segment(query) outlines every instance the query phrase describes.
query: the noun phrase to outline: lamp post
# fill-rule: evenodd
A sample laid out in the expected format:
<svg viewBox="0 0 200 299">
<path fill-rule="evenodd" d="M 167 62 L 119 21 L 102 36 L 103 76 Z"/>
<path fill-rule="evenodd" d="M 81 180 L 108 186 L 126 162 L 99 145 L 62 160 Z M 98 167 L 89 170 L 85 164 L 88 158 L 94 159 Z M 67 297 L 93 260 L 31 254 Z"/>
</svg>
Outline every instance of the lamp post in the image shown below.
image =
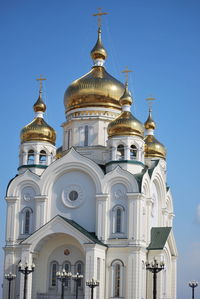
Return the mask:
<svg viewBox="0 0 200 299">
<path fill-rule="evenodd" d="M 24 293 L 23 298 L 26 299 L 27 291 L 27 281 L 28 275 L 34 271 L 35 266 L 34 264 L 30 265 L 28 265 L 27 261 L 23 266 L 21 262 L 18 267 L 18 271 L 24 275 Z"/>
<path fill-rule="evenodd" d="M 59 281 L 60 279 L 61 285 L 61 299 L 64 299 L 64 289 L 66 281 L 70 279 L 72 277 L 72 273 L 70 272 L 66 272 L 66 270 L 64 269 L 60 272 L 59 270 L 56 274 L 56 277 Z"/>
<path fill-rule="evenodd" d="M 16 275 L 11 273 L 11 271 L 9 274 L 5 274 L 5 276 L 4 276 L 7 281 L 8 279 L 9 284 L 8 293 L 8 299 L 12 298 L 11 297 L 11 284 L 12 280 L 16 278 Z"/>
<path fill-rule="evenodd" d="M 164 269 L 164 263 L 162 262 L 158 263 L 156 259 L 154 259 L 154 260 L 151 264 L 147 262 L 146 265 L 146 270 L 151 271 L 149 272 L 153 273 L 153 299 L 156 299 L 157 293 L 157 273 L 158 273 Z"/>
<path fill-rule="evenodd" d="M 94 279 L 93 277 L 91 280 L 86 281 L 86 287 L 87 285 L 90 289 L 91 287 L 91 299 L 93 299 L 93 292 L 95 287 L 99 286 L 99 281 L 95 280 Z"/>
<path fill-rule="evenodd" d="M 72 279 L 75 281 L 76 285 L 76 299 L 78 299 L 78 289 L 79 283 L 83 277 L 83 275 L 82 275 L 78 273 L 74 275 L 72 275 Z"/>
<path fill-rule="evenodd" d="M 195 287 L 199 286 L 198 285 L 198 282 L 194 281 L 190 281 L 192 282 L 189 282 L 189 287 L 193 288 L 192 289 L 192 299 L 194 299 L 194 291 Z"/>
</svg>

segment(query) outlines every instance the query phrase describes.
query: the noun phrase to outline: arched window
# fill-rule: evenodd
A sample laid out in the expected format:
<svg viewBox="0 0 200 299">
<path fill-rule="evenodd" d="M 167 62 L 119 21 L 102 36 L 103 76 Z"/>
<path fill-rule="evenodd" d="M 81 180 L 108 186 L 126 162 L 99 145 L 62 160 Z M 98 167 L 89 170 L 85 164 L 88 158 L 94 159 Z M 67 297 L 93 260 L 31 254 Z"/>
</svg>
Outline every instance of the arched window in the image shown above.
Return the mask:
<svg viewBox="0 0 200 299">
<path fill-rule="evenodd" d="M 67 272 L 71 272 L 71 266 L 70 262 L 66 261 L 63 263 L 63 268 L 61 269 L 63 269 Z M 65 287 L 70 287 L 70 279 L 66 279 L 65 282 Z"/>
<path fill-rule="evenodd" d="M 83 263 L 81 261 L 77 261 L 79 262 L 76 262 L 75 267 L 75 273 L 80 273 L 78 274 L 84 275 L 84 270 Z M 83 287 L 83 279 L 82 279 L 78 281 L 78 285 L 79 287 Z"/>
<path fill-rule="evenodd" d="M 84 131 L 85 136 L 84 141 L 84 146 L 88 146 L 89 136 L 89 128 L 87 124 L 84 129 L 85 133 Z"/>
<path fill-rule="evenodd" d="M 119 146 L 118 144 L 117 151 L 117 160 L 124 160 L 124 145 L 120 144 Z"/>
<path fill-rule="evenodd" d="M 115 228 L 116 233 L 118 233 L 122 232 L 122 212 L 121 208 L 117 208 L 116 213 L 116 230 Z"/>
<path fill-rule="evenodd" d="M 130 150 L 130 159 L 132 160 L 136 159 L 137 155 L 137 147 L 135 145 L 131 145 Z"/>
<path fill-rule="evenodd" d="M 27 163 L 28 165 L 33 164 L 34 164 L 34 151 L 33 150 L 29 150 L 28 152 Z"/>
<path fill-rule="evenodd" d="M 112 286 L 111 297 L 115 298 L 119 298 L 123 297 L 123 270 L 124 266 L 122 262 L 123 261 L 118 260 L 114 260 L 111 265 L 112 273 Z"/>
<path fill-rule="evenodd" d="M 112 210 L 112 227 L 113 225 L 112 232 L 114 234 L 120 234 L 120 235 L 116 237 L 118 237 L 122 234 L 125 234 L 125 208 L 121 205 L 116 205 Z"/>
<path fill-rule="evenodd" d="M 31 208 L 27 207 L 23 209 L 21 214 L 22 226 L 21 233 L 27 235 L 31 234 L 33 229 L 32 226 L 32 220 L 33 212 Z"/>
<path fill-rule="evenodd" d="M 56 287 L 57 285 L 57 281 L 56 274 L 59 268 L 58 262 L 54 261 L 53 261 L 50 266 L 50 287 Z"/>
<path fill-rule="evenodd" d="M 45 164 L 46 162 L 46 160 L 47 156 L 45 151 L 43 150 L 41 150 L 39 156 L 39 163 L 41 164 Z"/>
</svg>

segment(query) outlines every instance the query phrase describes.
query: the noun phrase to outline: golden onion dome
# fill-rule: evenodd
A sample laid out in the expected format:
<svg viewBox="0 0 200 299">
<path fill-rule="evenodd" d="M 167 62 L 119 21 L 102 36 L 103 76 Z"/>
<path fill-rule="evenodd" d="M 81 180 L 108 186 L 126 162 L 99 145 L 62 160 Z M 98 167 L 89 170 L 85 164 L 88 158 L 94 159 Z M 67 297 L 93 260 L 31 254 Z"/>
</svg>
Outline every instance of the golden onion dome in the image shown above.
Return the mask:
<svg viewBox="0 0 200 299">
<path fill-rule="evenodd" d="M 41 95 L 41 91 L 38 99 L 34 105 L 34 111 L 36 112 L 36 116 L 34 120 L 23 128 L 22 129 L 20 134 L 21 142 L 22 143 L 30 141 L 41 141 L 48 142 L 54 145 L 56 140 L 56 135 L 55 131 L 52 127 L 47 124 L 43 118 L 43 114 L 46 109 L 46 106 L 42 99 Z"/>
<path fill-rule="evenodd" d="M 100 66 L 94 66 L 89 73 L 79 79 L 74 81 L 67 89 L 64 96 L 64 102 L 66 110 L 67 111 L 78 108 L 93 107 L 98 107 L 111 108 L 121 110 L 121 106 L 120 105 L 119 100 L 124 91 L 124 86 L 121 82 L 114 78 L 106 71 L 104 67 Z"/>
<path fill-rule="evenodd" d="M 98 28 L 98 38 L 96 43 L 94 47 L 91 51 L 91 56 L 93 60 L 100 59 L 101 59 L 105 60 L 107 57 L 107 52 L 102 43 L 101 34 L 101 28 Z"/>
<path fill-rule="evenodd" d="M 125 86 L 125 90 L 123 95 L 121 97 L 119 101 L 121 106 L 126 105 L 130 106 L 132 103 L 132 98 L 129 90 L 128 89 L 128 82 L 126 82 Z"/>
<path fill-rule="evenodd" d="M 40 90 L 38 100 L 36 102 L 33 107 L 35 112 L 45 112 L 46 110 L 46 106 L 42 99 L 42 93 Z"/>
<path fill-rule="evenodd" d="M 150 130 L 155 130 L 156 126 L 156 125 L 153 119 L 152 118 L 151 110 L 149 110 L 149 114 L 148 118 L 144 124 L 146 130 L 152 129 Z"/>
<path fill-rule="evenodd" d="M 145 144 L 145 157 L 155 158 L 161 158 L 166 159 L 166 149 L 163 144 L 158 141 L 154 136 L 155 135 L 148 135 L 144 138 Z"/>
<path fill-rule="evenodd" d="M 124 136 L 128 135 L 128 136 L 132 135 L 141 137 L 143 138 L 144 131 L 144 127 L 142 123 L 133 116 L 130 110 L 130 106 L 132 102 L 132 99 L 129 91 L 128 90 L 128 84 L 126 84 L 126 87 L 124 93 L 120 99 L 120 103 L 122 104 L 122 113 L 114 120 L 109 123 L 107 131 L 108 132 L 108 136 L 109 138 L 115 136 Z"/>
<path fill-rule="evenodd" d="M 124 92 L 124 85 L 119 81 L 110 75 L 105 69 L 103 65 L 107 55 L 106 51 L 102 45 L 101 36 L 101 31 L 99 28 L 98 33 L 98 38 L 97 42 L 95 46 L 91 52 L 91 55 L 94 61 L 94 65 L 90 71 L 86 74 L 80 78 L 71 83 L 65 92 L 64 97 L 64 102 L 66 113 L 74 109 L 81 108 L 93 107 L 108 108 L 114 109 L 121 110 L 121 107 L 119 101 L 120 98 Z"/>
<path fill-rule="evenodd" d="M 156 127 L 154 120 L 152 118 L 152 111 L 150 107 L 149 112 L 149 113 L 147 121 L 145 123 L 145 128 L 147 131 L 147 135 L 144 139 L 145 145 L 145 157 L 148 158 L 161 158 L 166 159 L 166 149 L 163 144 L 158 141 L 154 136 L 154 130 Z"/>
</svg>

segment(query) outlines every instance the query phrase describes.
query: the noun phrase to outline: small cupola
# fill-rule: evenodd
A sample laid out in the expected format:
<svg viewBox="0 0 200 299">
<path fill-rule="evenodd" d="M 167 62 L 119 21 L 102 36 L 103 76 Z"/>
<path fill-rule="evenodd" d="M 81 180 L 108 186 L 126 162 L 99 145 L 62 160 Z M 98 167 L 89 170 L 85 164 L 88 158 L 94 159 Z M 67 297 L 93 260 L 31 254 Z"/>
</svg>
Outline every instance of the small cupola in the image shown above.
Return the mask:
<svg viewBox="0 0 200 299">
<path fill-rule="evenodd" d="M 146 135 L 144 139 L 145 143 L 145 158 L 159 158 L 166 159 L 166 150 L 165 146 L 156 139 L 154 135 L 154 130 L 156 129 L 156 125 L 152 117 L 152 108 L 150 104 L 149 110 L 149 114 L 147 119 L 145 123 L 144 124 L 146 131 Z M 150 101 L 154 100 L 154 98 L 149 98 L 146 100 Z"/>
<path fill-rule="evenodd" d="M 115 119 L 109 123 L 107 130 L 108 136 L 108 145 L 110 153 L 109 158 L 108 164 L 109 166 L 108 171 L 114 167 L 117 162 L 120 166 L 129 171 L 133 173 L 139 173 L 144 166 L 143 162 L 144 160 L 144 140 L 143 142 L 144 134 L 144 127 L 142 123 L 132 114 L 131 110 L 131 106 L 133 99 L 130 92 L 128 88 L 128 77 L 125 84 L 125 90 L 119 101 L 121 106 L 122 110 L 121 114 Z M 129 72 L 128 70 L 123 72 Z"/>
<path fill-rule="evenodd" d="M 35 173 L 39 174 L 50 164 L 51 164 L 55 157 L 56 151 L 55 145 L 56 139 L 56 133 L 54 129 L 45 122 L 44 118 L 44 114 L 46 110 L 46 105 L 42 98 L 42 82 L 43 78 L 39 78 L 40 82 L 39 96 L 37 100 L 33 106 L 33 109 L 35 113 L 35 117 L 32 122 L 28 124 L 22 128 L 20 136 L 21 140 L 20 151 L 20 157 L 19 166 L 18 170 L 21 172 L 25 171 L 27 168 L 31 169 Z"/>
</svg>

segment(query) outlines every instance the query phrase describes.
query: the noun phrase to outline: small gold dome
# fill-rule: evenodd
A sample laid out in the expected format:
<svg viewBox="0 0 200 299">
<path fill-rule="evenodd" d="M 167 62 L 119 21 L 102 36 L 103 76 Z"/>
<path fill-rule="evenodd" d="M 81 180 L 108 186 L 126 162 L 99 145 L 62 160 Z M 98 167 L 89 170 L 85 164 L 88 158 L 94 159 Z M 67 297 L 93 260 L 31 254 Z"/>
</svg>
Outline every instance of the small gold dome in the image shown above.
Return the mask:
<svg viewBox="0 0 200 299">
<path fill-rule="evenodd" d="M 121 106 L 125 105 L 129 105 L 129 107 L 132 103 L 132 98 L 129 90 L 128 89 L 128 82 L 126 82 L 125 86 L 125 90 L 123 95 L 122 96 L 119 101 Z"/>
<path fill-rule="evenodd" d="M 150 109 L 148 118 L 144 124 L 146 130 L 153 129 L 151 130 L 155 130 L 156 126 L 156 125 L 153 119 L 152 118 L 151 110 Z"/>
<path fill-rule="evenodd" d="M 117 118 L 109 123 L 107 131 L 108 131 L 108 137 L 118 136 L 122 136 L 131 135 L 138 136 L 143 138 L 144 130 L 143 124 L 138 120 L 134 117 L 130 111 L 123 111 Z"/>
<path fill-rule="evenodd" d="M 133 116 L 130 110 L 130 107 L 132 102 L 132 98 L 130 93 L 128 89 L 128 82 L 126 82 L 124 92 L 119 101 L 122 106 L 122 113 L 114 120 L 110 122 L 107 129 L 108 135 L 109 138 L 115 136 L 126 136 L 126 135 L 130 136 L 131 135 L 138 136 L 143 138 L 144 131 L 144 127 L 142 123 Z"/>
<path fill-rule="evenodd" d="M 37 117 L 30 123 L 24 127 L 21 131 L 20 137 L 21 139 L 21 143 L 23 143 L 29 141 L 41 141 L 48 142 L 54 145 L 55 145 L 56 138 L 56 134 L 53 128 L 48 125 L 44 120 L 43 118 L 39 117 Z"/>
<path fill-rule="evenodd" d="M 107 52 L 103 46 L 101 38 L 101 28 L 99 28 L 98 31 L 98 38 L 96 43 L 94 47 L 91 51 L 91 56 L 93 60 L 101 58 L 99 59 L 101 59 L 105 60 L 107 57 Z"/>
<path fill-rule="evenodd" d="M 46 110 L 46 106 L 42 99 L 42 91 L 40 88 L 38 99 L 34 105 L 33 108 L 36 114 L 36 116 L 32 122 L 27 125 L 23 128 L 22 129 L 20 134 L 21 142 L 22 143 L 29 141 L 41 141 L 48 142 L 54 145 L 55 145 L 56 138 L 56 134 L 53 128 L 48 125 L 43 118 L 43 115 Z"/>
<path fill-rule="evenodd" d="M 119 81 L 113 77 L 107 72 L 103 66 L 94 66 L 88 73 L 79 79 L 75 80 L 67 89 L 64 96 L 64 101 L 65 107 L 67 112 L 73 109 L 79 108 L 92 107 L 99 107 L 116 109 L 121 110 L 121 107 L 119 101 L 120 97 L 124 94 L 124 85 Z"/>
<path fill-rule="evenodd" d="M 148 135 L 144 138 L 145 144 L 145 157 L 155 158 L 159 157 L 160 158 L 166 159 L 166 149 L 163 144 L 158 141 L 153 135 Z"/>
<path fill-rule="evenodd" d="M 33 107 L 35 112 L 45 112 L 46 110 L 46 106 L 42 99 L 41 93 L 42 93 L 40 90 L 38 100 L 36 102 Z"/>
</svg>

